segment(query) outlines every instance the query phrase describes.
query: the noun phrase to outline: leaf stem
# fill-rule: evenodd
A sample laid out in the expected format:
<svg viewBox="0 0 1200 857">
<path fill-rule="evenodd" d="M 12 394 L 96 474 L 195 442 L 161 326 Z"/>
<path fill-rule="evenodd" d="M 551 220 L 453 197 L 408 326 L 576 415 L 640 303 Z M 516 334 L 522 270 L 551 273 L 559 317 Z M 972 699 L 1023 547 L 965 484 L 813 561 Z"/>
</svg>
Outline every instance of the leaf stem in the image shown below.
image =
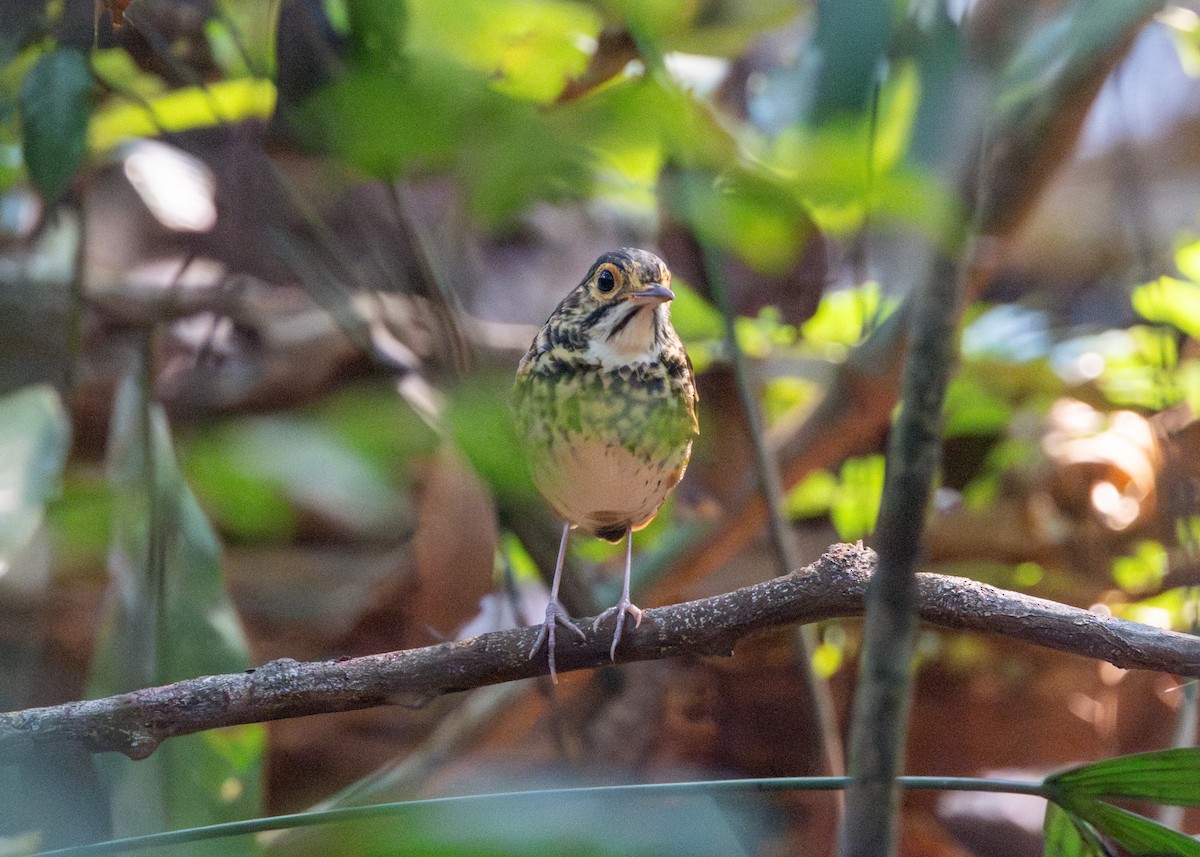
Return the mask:
<svg viewBox="0 0 1200 857">
<path fill-rule="evenodd" d="M 661 797 L 743 792 L 808 791 L 842 790 L 851 782 L 849 777 L 781 777 L 777 778 L 736 779 L 531 790 L 442 797 L 282 815 L 125 838 L 40 852 L 32 857 L 77 857 L 119 853 L 269 831 L 396 816 L 426 808 L 508 801 L 543 800 L 554 798 L 604 797 L 635 793 Z M 991 792 L 1045 796 L 1043 782 L 961 777 L 913 776 L 900 778 L 901 787 L 911 790 L 941 790 Z"/>
</svg>

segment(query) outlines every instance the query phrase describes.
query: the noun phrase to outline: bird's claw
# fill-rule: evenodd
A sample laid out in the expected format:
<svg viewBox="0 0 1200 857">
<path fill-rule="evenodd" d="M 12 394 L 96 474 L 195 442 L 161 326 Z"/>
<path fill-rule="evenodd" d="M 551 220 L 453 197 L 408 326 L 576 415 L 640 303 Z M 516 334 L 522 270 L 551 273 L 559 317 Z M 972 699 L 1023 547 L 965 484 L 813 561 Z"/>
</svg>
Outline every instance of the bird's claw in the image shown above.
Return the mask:
<svg viewBox="0 0 1200 857">
<path fill-rule="evenodd" d="M 560 625 L 571 630 L 582 639 L 586 639 L 584 632 L 573 623 L 569 614 L 563 606 L 555 599 L 551 599 L 547 606 L 544 621 L 529 653 L 528 659 L 532 660 L 545 644 L 547 651 L 550 678 L 557 684 L 555 656 L 556 626 Z"/>
<path fill-rule="evenodd" d="M 593 622 L 593 630 L 595 630 L 612 615 L 616 616 L 612 643 L 610 649 L 610 659 L 615 662 L 615 654 L 623 633 L 625 622 L 627 616 L 633 619 L 634 628 L 639 627 L 642 621 L 643 611 L 626 598 L 622 598 L 616 605 L 607 609 L 598 615 Z"/>
</svg>

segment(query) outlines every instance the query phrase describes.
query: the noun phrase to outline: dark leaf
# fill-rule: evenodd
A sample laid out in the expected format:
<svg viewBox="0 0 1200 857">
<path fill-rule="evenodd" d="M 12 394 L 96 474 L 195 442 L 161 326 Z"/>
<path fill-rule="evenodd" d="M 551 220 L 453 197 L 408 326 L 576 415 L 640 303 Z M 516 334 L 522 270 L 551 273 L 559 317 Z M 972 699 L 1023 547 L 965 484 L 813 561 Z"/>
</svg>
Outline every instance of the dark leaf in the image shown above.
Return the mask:
<svg viewBox="0 0 1200 857">
<path fill-rule="evenodd" d="M 24 160 L 31 180 L 50 202 L 60 197 L 81 164 L 86 151 L 86 137 L 91 105 L 92 79 L 87 60 L 79 51 L 59 48 L 43 55 L 27 73 L 20 88 L 19 101 L 22 118 Z"/>
</svg>

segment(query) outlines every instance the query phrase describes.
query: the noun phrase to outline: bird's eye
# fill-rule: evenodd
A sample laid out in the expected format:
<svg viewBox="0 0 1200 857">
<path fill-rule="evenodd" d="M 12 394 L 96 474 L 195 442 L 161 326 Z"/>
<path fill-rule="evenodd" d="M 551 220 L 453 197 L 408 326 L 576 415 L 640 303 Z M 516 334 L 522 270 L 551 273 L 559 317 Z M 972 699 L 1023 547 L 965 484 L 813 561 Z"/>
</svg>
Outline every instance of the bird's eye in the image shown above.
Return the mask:
<svg viewBox="0 0 1200 857">
<path fill-rule="evenodd" d="M 612 270 L 605 269 L 600 272 L 597 278 L 597 289 L 602 293 L 609 293 L 616 287 L 616 281 Z"/>
</svg>

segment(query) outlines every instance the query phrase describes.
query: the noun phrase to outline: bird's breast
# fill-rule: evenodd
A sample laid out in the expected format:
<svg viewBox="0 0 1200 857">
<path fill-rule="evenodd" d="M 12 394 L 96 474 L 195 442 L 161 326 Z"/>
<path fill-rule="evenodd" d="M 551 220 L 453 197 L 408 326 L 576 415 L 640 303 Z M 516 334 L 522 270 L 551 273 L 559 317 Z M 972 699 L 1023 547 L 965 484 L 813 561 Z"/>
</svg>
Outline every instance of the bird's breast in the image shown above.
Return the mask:
<svg viewBox="0 0 1200 857">
<path fill-rule="evenodd" d="M 518 379 L 516 408 L 519 426 L 525 439 L 535 483 L 559 515 L 577 526 L 605 538 L 619 538 L 626 528 L 637 529 L 649 522 L 684 473 L 696 427 L 691 373 L 677 372 L 663 362 L 626 364 L 612 369 L 547 353 L 526 368 Z"/>
</svg>

